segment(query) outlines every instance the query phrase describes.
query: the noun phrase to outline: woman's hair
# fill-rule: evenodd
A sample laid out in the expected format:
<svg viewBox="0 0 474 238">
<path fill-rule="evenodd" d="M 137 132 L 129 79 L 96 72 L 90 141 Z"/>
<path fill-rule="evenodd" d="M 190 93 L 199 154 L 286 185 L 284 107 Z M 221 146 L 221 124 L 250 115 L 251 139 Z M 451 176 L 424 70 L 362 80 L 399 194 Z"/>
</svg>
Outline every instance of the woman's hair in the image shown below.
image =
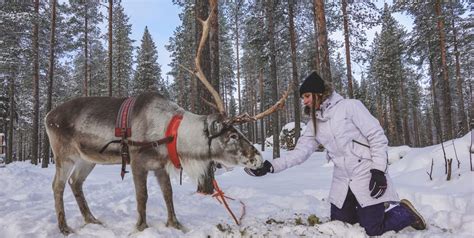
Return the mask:
<svg viewBox="0 0 474 238">
<path fill-rule="evenodd" d="M 311 112 L 311 119 L 313 124 L 314 134 L 316 136 L 317 129 L 316 118 L 316 108 L 319 108 L 321 104 L 320 100 L 321 98 L 322 97 L 318 97 L 315 93 L 312 93 L 312 97 Z"/>
<path fill-rule="evenodd" d="M 322 97 L 318 96 L 314 93 L 312 93 L 312 102 L 311 107 L 306 106 L 303 108 L 304 114 L 312 116 L 311 117 L 314 129 L 314 134 L 316 137 L 317 126 L 316 121 L 316 108 L 319 108 L 322 103 L 331 96 L 331 95 L 333 91 L 333 86 L 331 82 L 324 80 L 324 83 L 325 89 L 322 95 Z"/>
</svg>

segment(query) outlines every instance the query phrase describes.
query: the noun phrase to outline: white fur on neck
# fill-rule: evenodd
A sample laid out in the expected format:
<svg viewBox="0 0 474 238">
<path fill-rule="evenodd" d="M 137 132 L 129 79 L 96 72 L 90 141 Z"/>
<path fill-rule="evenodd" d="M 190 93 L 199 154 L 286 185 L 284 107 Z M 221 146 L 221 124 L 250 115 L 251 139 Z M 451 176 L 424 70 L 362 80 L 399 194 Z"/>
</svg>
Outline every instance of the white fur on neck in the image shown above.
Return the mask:
<svg viewBox="0 0 474 238">
<path fill-rule="evenodd" d="M 180 160 L 182 168 L 184 173 L 189 176 L 191 180 L 195 183 L 201 183 L 204 176 L 207 173 L 208 165 L 210 161 L 191 159 L 183 159 L 181 158 Z M 171 161 L 168 161 L 165 168 L 169 175 L 179 175 L 180 171 L 181 170 L 177 169 Z"/>
</svg>

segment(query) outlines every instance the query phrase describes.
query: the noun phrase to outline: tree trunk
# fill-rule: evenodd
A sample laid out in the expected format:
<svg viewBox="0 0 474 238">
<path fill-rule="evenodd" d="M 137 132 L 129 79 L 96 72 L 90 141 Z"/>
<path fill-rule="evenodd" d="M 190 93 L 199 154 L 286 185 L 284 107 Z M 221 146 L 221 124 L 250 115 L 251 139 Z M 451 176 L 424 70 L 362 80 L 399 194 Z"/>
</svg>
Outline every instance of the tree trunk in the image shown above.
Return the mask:
<svg viewBox="0 0 474 238">
<path fill-rule="evenodd" d="M 7 155 L 6 162 L 7 164 L 12 162 L 13 160 L 13 140 L 14 136 L 13 132 L 14 132 L 15 110 L 15 85 L 14 87 L 15 80 L 14 80 L 16 76 L 14 75 L 10 75 L 9 82 L 9 111 L 8 132 L 6 140 L 7 140 Z"/>
<path fill-rule="evenodd" d="M 426 125 L 421 127 L 425 129 L 426 136 L 426 140 L 423 140 L 421 146 L 431 145 L 433 142 L 433 135 L 432 130 L 433 126 L 433 120 L 431 116 L 431 110 L 427 110 L 426 115 Z"/>
<path fill-rule="evenodd" d="M 200 101 L 198 100 L 197 85 L 197 79 L 194 74 L 190 74 L 191 80 L 192 78 L 191 93 L 191 99 L 192 97 L 190 108 L 191 106 L 191 112 L 196 113 L 197 113 L 197 109 L 196 101 Z"/>
<path fill-rule="evenodd" d="M 178 69 L 178 73 L 176 78 L 175 79 L 175 84 L 179 85 L 178 86 L 177 91 L 178 95 L 185 95 L 184 93 L 186 89 L 185 90 L 184 78 L 183 78 L 181 69 Z M 177 98 L 177 103 L 182 107 L 188 110 L 184 97 L 181 96 Z"/>
<path fill-rule="evenodd" d="M 404 140 L 403 144 L 407 145 L 411 145 L 410 138 L 410 134 L 408 118 L 408 102 L 405 91 L 405 81 L 406 81 L 405 77 L 401 74 L 400 75 L 400 88 L 401 108 L 401 114 L 403 130 L 403 136 Z M 400 63 L 401 65 L 401 60 Z"/>
<path fill-rule="evenodd" d="M 319 0 L 315 0 L 313 2 L 313 16 L 314 34 L 315 48 L 314 46 L 315 54 L 315 69 L 320 75 L 321 73 L 321 58 L 319 50 L 320 45 L 319 44 L 318 38 L 319 34 L 318 25 L 318 16 L 316 4 L 317 3 L 315 2 Z"/>
<path fill-rule="evenodd" d="M 263 69 L 260 69 L 259 76 L 259 83 L 260 101 L 260 112 L 263 112 L 264 110 L 265 100 L 263 86 Z M 264 121 L 262 118 L 260 121 L 261 140 L 261 151 L 265 151 L 265 141 L 266 137 L 265 132 L 265 126 Z"/>
<path fill-rule="evenodd" d="M 214 191 L 213 183 L 214 175 L 214 164 L 212 161 L 208 166 L 206 175 L 202 177 L 201 183 L 198 184 L 197 191 L 201 193 L 208 194 L 212 194 Z M 204 20 L 208 18 L 209 14 L 209 10 L 213 8 L 212 6 L 217 9 L 217 0 L 209 0 L 209 2 L 206 0 L 196 0 L 195 10 L 198 19 Z M 206 43 L 201 56 L 201 63 L 202 71 L 208 80 L 212 74 L 211 54 L 210 49 L 210 40 L 206 42 Z M 198 48 L 202 32 L 202 26 L 200 22 L 196 20 L 196 45 Z M 201 95 L 206 95 L 204 98 L 211 102 L 211 96 L 204 87 L 198 87 L 198 94 L 202 91 Z M 208 105 L 202 103 L 201 108 L 201 113 L 208 114 L 211 110 Z M 211 83 L 217 92 L 219 93 L 219 87 L 216 88 L 214 85 L 214 80 L 211 79 Z M 202 101 L 198 97 L 197 102 Z M 208 21 L 213 22 L 213 18 Z M 210 23 L 211 31 L 213 27 Z"/>
<path fill-rule="evenodd" d="M 220 69 L 219 56 L 219 33 L 218 14 L 219 12 L 218 10 L 219 6 L 216 0 L 215 7 L 209 10 L 213 11 L 213 16 L 210 20 L 209 41 L 210 54 L 211 64 L 211 84 L 216 91 L 220 94 L 220 84 L 219 73 Z"/>
<path fill-rule="evenodd" d="M 53 87 L 54 69 L 54 53 L 55 41 L 56 19 L 56 0 L 52 0 L 51 5 L 52 3 L 51 20 L 50 45 L 49 59 L 48 80 L 48 92 L 47 97 L 46 112 L 50 111 L 52 107 L 52 91 Z M 47 133 L 44 133 L 43 142 L 44 146 L 43 147 L 43 153 L 42 168 L 47 168 L 49 163 L 50 153 L 50 146 L 48 138 Z"/>
<path fill-rule="evenodd" d="M 19 161 L 23 161 L 25 160 L 24 155 L 24 150 L 25 152 L 24 146 L 25 148 L 23 140 L 24 131 L 20 130 L 18 132 L 19 142 L 17 147 L 18 155 L 18 159 Z"/>
<path fill-rule="evenodd" d="M 431 81 L 431 85 L 432 97 L 433 105 L 432 104 L 433 111 L 434 130 L 436 131 L 433 136 L 434 140 L 432 143 L 436 144 L 443 140 L 439 136 L 443 134 L 443 131 L 441 125 L 440 117 L 438 99 L 437 101 L 436 80 L 436 74 L 432 56 L 430 54 L 429 61 L 430 75 Z"/>
<path fill-rule="evenodd" d="M 253 115 L 257 115 L 255 114 L 254 105 L 254 89 L 253 87 L 249 87 L 249 98 L 250 96 L 249 110 L 252 116 Z M 255 141 L 254 133 L 255 133 L 254 123 L 252 122 L 247 124 L 251 125 L 250 126 L 249 135 L 250 138 L 249 138 L 252 143 L 256 142 Z M 254 85 L 253 81 L 252 83 L 251 81 L 251 85 Z M 252 78 L 249 79 L 252 80 Z"/>
<path fill-rule="evenodd" d="M 328 81 L 332 81 L 330 66 L 330 61 L 328 48 L 328 33 L 326 28 L 326 24 L 324 4 L 324 0 L 314 0 L 315 4 L 315 8 L 317 19 L 317 24 L 319 32 L 318 33 L 318 39 L 321 61 L 321 68 L 322 78 Z"/>
<path fill-rule="evenodd" d="M 451 105 L 450 84 L 449 79 L 447 62 L 446 55 L 445 37 L 444 20 L 441 11 L 441 5 L 440 0 L 436 0 L 435 6 L 435 10 L 437 18 L 437 26 L 439 37 L 440 48 L 441 56 L 441 65 L 443 80 L 443 107 L 444 111 L 443 114 L 445 115 L 444 120 L 444 126 L 445 126 L 444 130 L 443 139 L 447 140 L 451 139 L 453 134 L 452 132 L 453 128 L 452 119 Z"/>
<path fill-rule="evenodd" d="M 267 27 L 268 27 L 267 31 L 269 43 L 270 59 L 270 69 L 271 93 L 272 101 L 277 103 L 278 99 L 278 81 L 277 74 L 276 55 L 276 51 L 274 35 L 274 13 L 275 3 L 271 0 L 266 0 L 266 12 L 267 16 L 266 16 L 268 24 Z M 279 111 L 273 113 L 271 118 L 272 118 L 273 145 L 273 159 L 280 157 L 279 144 Z"/>
<path fill-rule="evenodd" d="M 353 93 L 352 78 L 351 63 L 350 50 L 349 29 L 349 25 L 348 20 L 349 22 L 347 11 L 347 0 L 342 0 L 342 11 L 343 15 L 344 33 L 345 46 L 346 60 L 347 77 L 348 83 L 348 92 L 349 98 L 353 98 L 354 97 Z"/>
<path fill-rule="evenodd" d="M 39 105 L 39 32 L 38 34 L 39 28 L 39 0 L 35 0 L 34 7 L 35 15 L 36 19 L 34 20 L 33 33 L 33 117 L 31 141 L 32 145 L 31 150 L 32 160 L 31 158 L 31 163 L 37 165 L 38 163 L 38 139 Z"/>
<path fill-rule="evenodd" d="M 390 116 L 392 124 L 392 126 L 394 129 L 393 133 L 394 137 L 394 145 L 401 145 L 402 141 L 401 137 L 403 133 L 402 126 L 400 122 L 400 114 L 398 102 L 394 96 L 390 96 Z"/>
<path fill-rule="evenodd" d="M 292 71 L 292 77 L 294 102 L 293 107 L 294 107 L 295 123 L 295 144 L 300 136 L 300 129 L 301 131 L 300 124 L 301 119 L 300 106 L 300 97 L 298 87 L 299 89 L 299 83 L 297 67 L 296 50 L 296 38 L 294 22 L 294 6 L 295 2 L 294 0 L 290 0 L 288 6 L 289 4 L 289 20 L 290 42 L 291 51 Z"/>
<path fill-rule="evenodd" d="M 413 123 L 413 129 L 414 141 L 413 145 L 416 147 L 420 147 L 421 145 L 420 136 L 419 125 L 418 118 L 418 114 L 417 110 L 419 110 L 415 107 L 413 107 L 411 111 L 412 111 Z"/>
<path fill-rule="evenodd" d="M 460 53 L 458 50 L 457 34 L 457 30 L 455 24 L 454 18 L 453 16 L 452 21 L 453 35 L 453 39 L 455 58 L 456 72 L 455 70 L 456 78 L 456 86 L 457 92 L 456 90 L 458 101 L 458 109 L 459 125 L 459 129 L 460 135 L 455 135 L 458 136 L 463 135 L 468 132 L 467 118 L 465 109 L 464 104 L 464 100 L 462 87 L 463 81 L 461 77 L 460 66 L 460 62 L 459 57 Z M 452 14 L 454 16 L 454 13 L 453 8 L 451 8 Z"/>
<path fill-rule="evenodd" d="M 88 96 L 88 61 L 89 57 L 88 52 L 88 18 L 87 14 L 88 12 L 88 5 L 86 1 L 84 4 L 85 13 L 84 22 L 84 68 L 84 75 L 83 94 L 84 96 Z"/>
<path fill-rule="evenodd" d="M 235 40 L 237 68 L 237 82 L 238 102 L 238 111 L 237 115 L 242 113 L 241 102 L 241 94 L 240 75 L 240 65 L 239 38 L 239 20 L 240 22 L 239 15 L 240 9 L 242 1 L 237 2 L 237 7 L 235 15 Z"/>
<path fill-rule="evenodd" d="M 376 98 L 376 102 L 377 120 L 378 118 L 380 125 L 383 127 L 381 128 L 386 128 L 386 122 L 384 119 L 383 106 L 382 93 L 380 87 L 380 82 L 376 81 L 377 87 Z"/>
<path fill-rule="evenodd" d="M 112 97 L 112 41 L 112 32 L 113 6 L 113 0 L 108 0 L 108 26 L 108 59 L 108 93 L 109 97 Z"/>
</svg>

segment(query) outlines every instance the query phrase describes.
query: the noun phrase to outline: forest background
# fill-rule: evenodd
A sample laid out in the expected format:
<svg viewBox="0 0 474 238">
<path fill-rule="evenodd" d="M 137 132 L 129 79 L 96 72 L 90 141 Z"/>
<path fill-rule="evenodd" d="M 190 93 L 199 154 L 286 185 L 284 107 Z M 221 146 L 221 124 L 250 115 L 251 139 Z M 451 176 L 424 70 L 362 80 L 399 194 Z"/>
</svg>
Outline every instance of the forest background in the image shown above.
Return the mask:
<svg viewBox="0 0 474 238">
<path fill-rule="evenodd" d="M 202 56 L 202 67 L 207 77 L 222 97 L 227 113 L 232 116 L 247 112 L 254 115 L 274 104 L 291 84 L 295 90 L 288 99 L 284 109 L 258 122 L 246 124 L 240 128 L 251 141 L 263 145 L 265 139 L 272 136 L 273 157 L 279 157 L 281 127 L 290 122 L 296 122 L 295 138 L 299 137 L 298 122 L 307 120 L 301 112 L 301 103 L 297 90 L 302 78 L 314 69 L 333 83 L 337 92 L 345 97 L 360 99 L 380 122 L 392 146 L 404 145 L 422 147 L 461 137 L 473 129 L 472 83 L 474 60 L 474 23 L 473 5 L 468 1 L 452 1 L 440 0 L 383 2 L 350 0 L 332 1 L 313 0 L 295 1 L 253 0 L 218 1 L 217 16 L 211 23 L 210 37 Z M 200 98 L 212 99 L 197 78 L 182 67 L 193 68 L 202 27 L 196 18 L 205 19 L 211 10 L 207 0 L 186 1 L 173 0 L 179 20 L 171 35 L 152 35 L 149 29 L 158 27 L 170 29 L 170 21 L 159 16 L 170 14 L 165 8 L 153 10 L 157 16 L 149 19 L 148 28 L 132 31 L 133 18 L 150 8 L 146 3 L 98 0 L 38 1 L 2 0 L 0 6 L 0 130 L 6 135 L 6 162 L 27 160 L 46 167 L 53 161 L 42 121 L 47 112 L 62 102 L 77 96 L 109 96 L 122 97 L 133 96 L 145 91 L 159 92 L 185 109 L 198 114 L 211 114 L 214 110 Z M 409 29 L 398 21 L 400 14 L 409 19 Z M 169 51 L 169 58 L 158 54 L 158 49 L 163 46 Z M 140 5 L 140 9 L 127 15 L 126 7 Z"/>
</svg>

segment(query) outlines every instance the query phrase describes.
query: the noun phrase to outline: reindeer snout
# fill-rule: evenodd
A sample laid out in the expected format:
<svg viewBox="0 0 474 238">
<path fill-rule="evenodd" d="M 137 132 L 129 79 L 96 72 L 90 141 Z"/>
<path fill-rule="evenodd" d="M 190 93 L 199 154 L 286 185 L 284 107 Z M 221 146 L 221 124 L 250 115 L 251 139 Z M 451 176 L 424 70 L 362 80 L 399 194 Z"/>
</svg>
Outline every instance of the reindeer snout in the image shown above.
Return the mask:
<svg viewBox="0 0 474 238">
<path fill-rule="evenodd" d="M 252 169 L 256 169 L 261 167 L 263 164 L 263 159 L 261 155 L 259 154 L 257 154 L 253 157 L 255 158 L 251 158 L 245 163 L 245 167 Z"/>
</svg>

